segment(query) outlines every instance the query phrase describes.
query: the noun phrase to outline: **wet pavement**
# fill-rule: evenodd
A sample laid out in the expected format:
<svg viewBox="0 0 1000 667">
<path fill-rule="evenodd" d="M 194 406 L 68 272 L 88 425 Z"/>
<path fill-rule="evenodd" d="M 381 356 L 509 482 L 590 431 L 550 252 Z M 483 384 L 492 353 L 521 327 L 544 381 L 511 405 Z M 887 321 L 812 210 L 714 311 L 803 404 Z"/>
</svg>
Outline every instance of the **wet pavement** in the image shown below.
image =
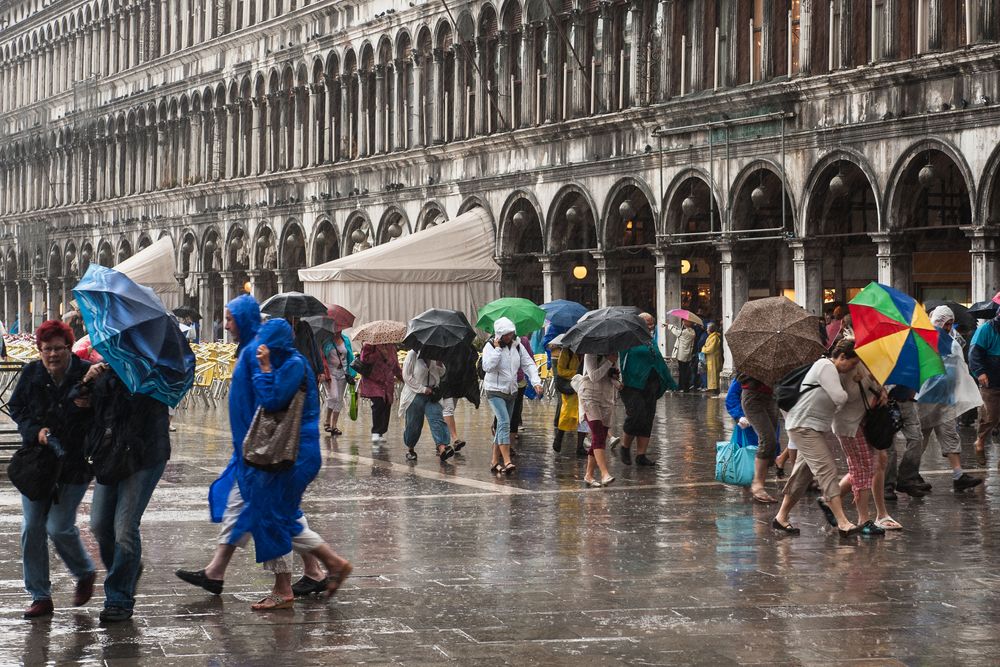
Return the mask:
<svg viewBox="0 0 1000 667">
<path fill-rule="evenodd" d="M 201 568 L 210 558 L 218 528 L 207 520 L 206 489 L 230 455 L 224 408 L 180 411 L 172 460 L 143 520 L 145 570 L 133 622 L 107 627 L 100 626 L 101 589 L 83 609 L 69 607 L 74 582 L 53 556 L 54 619 L 28 622 L 20 619 L 28 600 L 21 588 L 19 536 L 20 500 L 4 477 L 0 488 L 0 664 L 467 664 L 486 665 L 715 664 L 1000 664 L 1000 527 L 1000 483 L 993 451 L 985 486 L 957 496 L 934 442 L 925 454 L 924 475 L 934 486 L 932 495 L 917 501 L 904 496 L 889 508 L 906 529 L 883 538 L 843 540 L 828 528 L 814 502 L 804 502 L 792 516 L 802 536 L 779 536 L 768 526 L 775 508 L 752 504 L 745 492 L 714 483 L 714 443 L 729 433 L 722 400 L 699 395 L 667 395 L 661 403 L 651 452 L 660 459 L 655 470 L 611 464 L 617 482 L 605 489 L 584 489 L 583 464 L 569 443 L 558 456 L 550 448 L 553 403 L 529 403 L 515 477 L 497 479 L 489 473 L 489 413 L 461 403 L 457 415 L 469 447 L 443 467 L 433 454 L 426 428 L 415 466 L 404 461 L 400 422 L 394 419 L 385 446 L 371 447 L 366 410 L 327 451 L 323 469 L 303 502 L 311 526 L 354 563 L 354 573 L 333 601 L 297 601 L 293 610 L 256 614 L 248 606 L 269 589 L 271 578 L 254 564 L 252 551 L 236 552 L 222 597 L 213 597 L 174 578 L 176 567 Z M 87 530 L 88 492 L 79 523 L 96 562 L 96 547 Z M 974 469 L 970 430 L 963 431 L 966 464 Z"/>
</svg>

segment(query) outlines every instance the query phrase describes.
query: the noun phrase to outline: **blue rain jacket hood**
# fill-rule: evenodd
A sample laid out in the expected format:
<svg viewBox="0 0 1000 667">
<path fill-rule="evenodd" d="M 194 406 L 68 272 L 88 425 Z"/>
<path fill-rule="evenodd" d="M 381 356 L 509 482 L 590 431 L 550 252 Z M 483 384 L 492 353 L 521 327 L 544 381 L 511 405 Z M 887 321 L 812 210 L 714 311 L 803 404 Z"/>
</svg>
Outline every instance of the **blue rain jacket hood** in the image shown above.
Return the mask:
<svg viewBox="0 0 1000 667">
<path fill-rule="evenodd" d="M 239 331 L 239 341 L 237 351 L 237 356 L 253 340 L 261 326 L 261 315 L 258 303 L 252 296 L 245 294 L 230 301 L 226 306 L 236 323 Z"/>
</svg>

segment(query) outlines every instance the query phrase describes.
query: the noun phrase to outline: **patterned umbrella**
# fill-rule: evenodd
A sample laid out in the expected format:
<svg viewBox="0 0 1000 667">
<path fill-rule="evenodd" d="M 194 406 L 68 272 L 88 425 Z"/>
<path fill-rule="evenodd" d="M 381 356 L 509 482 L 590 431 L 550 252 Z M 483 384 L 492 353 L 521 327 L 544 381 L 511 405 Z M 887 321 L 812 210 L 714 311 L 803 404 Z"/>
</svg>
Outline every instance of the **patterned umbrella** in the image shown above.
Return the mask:
<svg viewBox="0 0 1000 667">
<path fill-rule="evenodd" d="M 78 303 L 93 346 L 103 357 L 131 392 L 146 394 L 172 407 L 176 406 L 194 382 L 195 356 L 172 314 L 169 313 L 152 289 L 135 283 L 121 272 L 92 263 L 72 294 Z"/>
<path fill-rule="evenodd" d="M 855 335 L 855 348 L 858 355 L 880 383 L 901 385 L 918 390 L 927 379 L 943 374 L 945 370 L 940 354 L 950 352 L 950 337 L 945 337 L 932 325 L 926 312 L 915 299 L 893 288 L 873 281 L 848 303 Z"/>
<path fill-rule="evenodd" d="M 351 335 L 352 342 L 359 344 L 397 344 L 402 342 L 406 334 L 406 324 L 401 322 L 388 320 L 376 320 L 354 328 Z"/>
<path fill-rule="evenodd" d="M 820 322 L 816 317 L 785 297 L 781 296 L 750 301 L 743 305 L 726 334 L 726 339 L 733 357 L 734 366 L 740 373 L 745 373 L 766 384 L 772 385 L 793 369 L 816 360 L 826 351 L 820 337 Z"/>
<path fill-rule="evenodd" d="M 495 321 L 502 317 L 510 319 L 514 324 L 518 336 L 527 335 L 541 328 L 546 318 L 546 312 L 534 303 L 526 299 L 514 297 L 507 297 L 493 301 L 480 308 L 476 325 L 481 330 L 492 333 Z"/>
</svg>

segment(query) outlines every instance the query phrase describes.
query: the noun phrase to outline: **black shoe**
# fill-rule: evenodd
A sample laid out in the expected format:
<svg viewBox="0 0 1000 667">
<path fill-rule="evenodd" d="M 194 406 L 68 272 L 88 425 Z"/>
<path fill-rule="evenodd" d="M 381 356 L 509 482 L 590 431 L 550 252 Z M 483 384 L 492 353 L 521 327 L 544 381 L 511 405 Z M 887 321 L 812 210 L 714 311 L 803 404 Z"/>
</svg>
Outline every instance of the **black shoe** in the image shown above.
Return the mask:
<svg viewBox="0 0 1000 667">
<path fill-rule="evenodd" d="M 562 444 L 563 438 L 560 430 L 555 437 L 552 443 L 552 447 L 553 451 L 557 453 L 561 452 L 562 448 Z"/>
<path fill-rule="evenodd" d="M 973 488 L 983 483 L 983 479 L 970 476 L 966 473 L 963 473 L 959 478 L 953 481 L 953 491 L 962 491 Z"/>
<path fill-rule="evenodd" d="M 775 465 L 775 470 L 776 478 L 779 479 L 783 479 L 785 476 L 785 470 L 783 467 Z"/>
<path fill-rule="evenodd" d="M 121 607 L 111 606 L 109 607 L 105 607 L 101 612 L 99 618 L 102 623 L 110 623 L 123 622 L 129 620 L 133 615 L 133 610 Z"/>
<path fill-rule="evenodd" d="M 576 451 L 576 457 L 585 457 L 589 454 L 587 448 L 581 445 L 578 445 Z"/>
<path fill-rule="evenodd" d="M 466 446 L 466 442 L 463 440 L 456 440 L 453 445 L 454 452 L 457 453 Z"/>
<path fill-rule="evenodd" d="M 853 528 L 846 530 L 841 529 L 837 528 L 839 535 L 843 538 L 848 538 L 853 537 L 860 533 L 863 527 L 855 526 Z"/>
<path fill-rule="evenodd" d="M 205 574 L 205 570 L 195 571 L 188 571 L 179 569 L 175 571 L 175 575 L 182 580 L 192 585 L 200 587 L 213 594 L 219 595 L 223 592 L 224 580 L 216 580 L 207 578 Z"/>
<path fill-rule="evenodd" d="M 645 454 L 635 456 L 635 464 L 638 466 L 652 467 L 657 465 L 656 462 L 648 458 Z"/>
<path fill-rule="evenodd" d="M 408 461 L 416 461 L 417 459 L 417 455 L 414 449 L 408 449 L 407 454 L 406 452 L 405 459 Z"/>
<path fill-rule="evenodd" d="M 878 526 L 872 521 L 870 520 L 861 526 L 860 534 L 864 537 L 884 536 L 886 532 L 884 528 Z"/>
<path fill-rule="evenodd" d="M 888 486 L 884 490 L 883 496 L 885 501 L 890 502 L 895 502 L 899 499 L 895 492 L 894 487 Z"/>
<path fill-rule="evenodd" d="M 316 580 L 304 575 L 299 580 L 292 584 L 292 592 L 295 597 L 302 597 L 318 593 L 322 593 L 326 591 L 327 583 L 327 578 Z"/>
<path fill-rule="evenodd" d="M 444 445 L 446 446 L 438 448 L 438 454 L 441 464 L 445 462 L 455 454 L 455 451 L 453 447 L 449 445 Z"/>
<path fill-rule="evenodd" d="M 903 485 L 898 485 L 895 491 L 905 493 L 914 498 L 921 498 L 928 494 L 925 491 L 913 484 L 907 484 Z"/>
<path fill-rule="evenodd" d="M 620 450 L 620 457 L 623 464 L 628 465 L 632 465 L 632 459 L 630 449 L 631 448 L 623 447 Z"/>
<path fill-rule="evenodd" d="M 775 517 L 772 521 L 772 528 L 790 535 L 800 535 L 800 529 L 791 525 L 791 524 L 786 525 L 782 525 Z"/>
<path fill-rule="evenodd" d="M 343 432 L 338 428 L 334 428 L 330 431 L 333 436 L 338 436 L 343 435 Z"/>
<path fill-rule="evenodd" d="M 823 512 L 825 517 L 827 521 L 831 526 L 836 527 L 838 524 L 837 520 L 832 510 L 822 498 L 817 498 L 817 503 Z"/>
</svg>

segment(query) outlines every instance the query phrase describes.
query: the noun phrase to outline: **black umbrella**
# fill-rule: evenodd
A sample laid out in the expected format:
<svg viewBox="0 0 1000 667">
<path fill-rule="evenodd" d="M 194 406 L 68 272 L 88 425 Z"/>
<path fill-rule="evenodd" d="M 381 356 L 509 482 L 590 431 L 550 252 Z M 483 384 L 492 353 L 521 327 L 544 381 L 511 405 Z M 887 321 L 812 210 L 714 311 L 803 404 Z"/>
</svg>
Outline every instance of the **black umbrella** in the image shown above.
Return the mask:
<svg viewBox="0 0 1000 667">
<path fill-rule="evenodd" d="M 179 307 L 172 310 L 173 314 L 180 318 L 188 317 L 195 321 L 200 321 L 201 317 L 197 310 L 189 307 Z"/>
<path fill-rule="evenodd" d="M 626 311 L 621 307 L 610 307 L 590 312 L 564 335 L 563 344 L 578 354 L 600 354 L 604 355 L 619 352 L 651 341 L 651 335 L 645 321 L 638 317 L 637 312 Z"/>
<path fill-rule="evenodd" d="M 955 325 L 969 331 L 974 331 L 977 325 L 975 318 L 970 313 L 968 308 L 956 302 L 936 299 L 926 301 L 923 305 L 928 314 L 933 310 L 939 306 L 946 306 L 951 309 L 955 317 Z"/>
<path fill-rule="evenodd" d="M 261 312 L 272 317 L 289 318 L 303 318 L 308 316 L 323 315 L 327 314 L 327 307 L 315 297 L 299 292 L 292 291 L 275 295 L 265 301 L 260 308 Z"/>
<path fill-rule="evenodd" d="M 993 319 L 996 315 L 1000 306 L 992 300 L 988 300 L 975 303 L 968 309 L 969 316 L 979 319 Z"/>
<path fill-rule="evenodd" d="M 475 332 L 465 314 L 459 311 L 433 308 L 426 311 L 411 320 L 408 325 L 406 335 L 403 341 L 403 346 L 412 349 L 421 349 L 426 346 L 436 348 L 448 348 L 463 344 L 468 345 L 475 336 Z"/>
<path fill-rule="evenodd" d="M 603 308 L 589 311 L 583 315 L 579 320 L 582 321 L 599 314 L 639 315 L 642 311 L 637 307 L 620 305 L 621 306 L 610 306 Z"/>
</svg>

